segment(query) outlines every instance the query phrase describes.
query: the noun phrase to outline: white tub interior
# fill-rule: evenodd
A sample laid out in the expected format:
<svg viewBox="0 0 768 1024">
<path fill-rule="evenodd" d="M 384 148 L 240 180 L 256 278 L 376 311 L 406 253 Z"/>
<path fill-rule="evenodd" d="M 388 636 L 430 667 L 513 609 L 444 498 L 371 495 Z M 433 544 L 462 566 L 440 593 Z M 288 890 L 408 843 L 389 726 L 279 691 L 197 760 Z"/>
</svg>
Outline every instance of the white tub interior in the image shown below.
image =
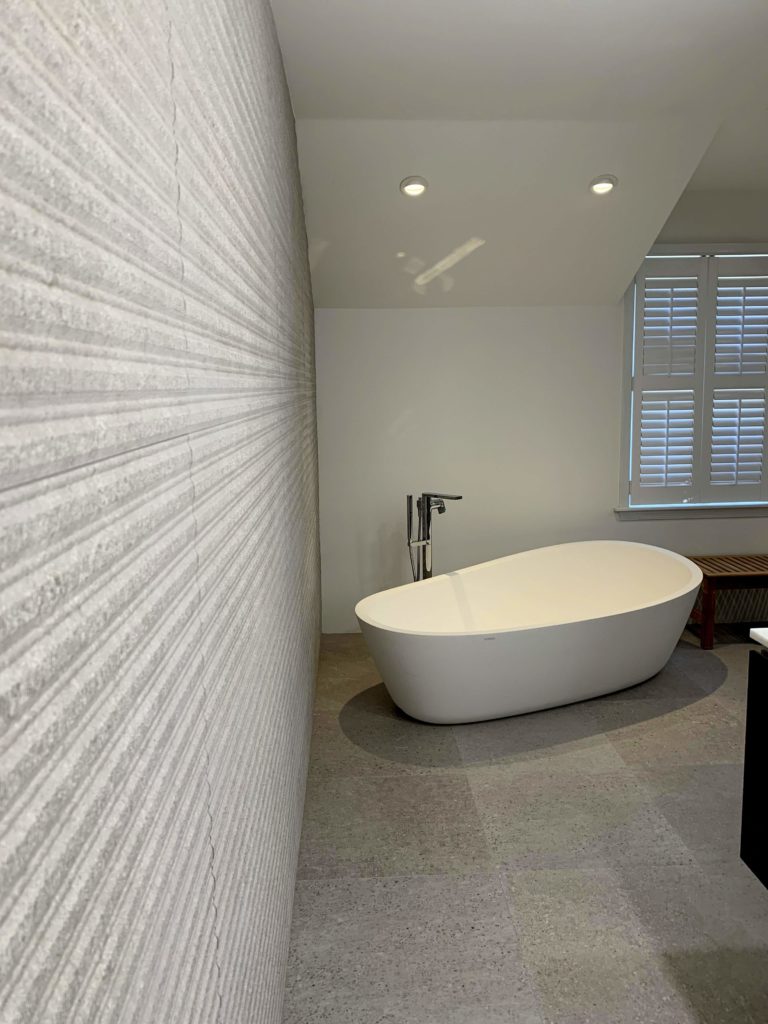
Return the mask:
<svg viewBox="0 0 768 1024">
<path fill-rule="evenodd" d="M 355 610 L 360 618 L 378 627 L 404 633 L 449 634 L 495 633 L 562 623 L 576 622 L 627 612 L 666 601 L 690 589 L 701 580 L 698 568 L 681 555 L 654 546 L 620 541 L 573 542 L 524 552 L 376 594 L 360 601 Z"/>
</svg>

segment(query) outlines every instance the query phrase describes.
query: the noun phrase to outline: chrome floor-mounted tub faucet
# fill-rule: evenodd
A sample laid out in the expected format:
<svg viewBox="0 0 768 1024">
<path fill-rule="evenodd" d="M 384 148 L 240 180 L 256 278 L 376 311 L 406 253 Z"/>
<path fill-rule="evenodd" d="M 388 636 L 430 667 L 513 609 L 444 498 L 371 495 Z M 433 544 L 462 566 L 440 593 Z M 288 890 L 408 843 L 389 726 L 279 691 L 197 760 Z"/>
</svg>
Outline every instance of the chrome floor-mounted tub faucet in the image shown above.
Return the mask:
<svg viewBox="0 0 768 1024">
<path fill-rule="evenodd" d="M 462 495 L 428 492 L 424 492 L 416 499 L 417 517 L 417 536 L 413 537 L 413 495 L 407 495 L 406 501 L 407 513 L 407 543 L 414 581 L 424 580 L 432 577 L 432 513 L 444 514 L 446 510 L 445 500 L 461 500 Z"/>
</svg>

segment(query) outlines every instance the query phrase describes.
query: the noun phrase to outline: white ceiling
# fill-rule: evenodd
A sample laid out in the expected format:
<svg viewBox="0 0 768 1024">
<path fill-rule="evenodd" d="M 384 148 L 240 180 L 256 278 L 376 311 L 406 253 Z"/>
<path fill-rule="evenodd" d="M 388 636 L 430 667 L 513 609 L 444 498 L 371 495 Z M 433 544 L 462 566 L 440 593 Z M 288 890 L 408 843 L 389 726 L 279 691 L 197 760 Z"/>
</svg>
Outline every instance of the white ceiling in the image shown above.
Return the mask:
<svg viewBox="0 0 768 1024">
<path fill-rule="evenodd" d="M 706 102 L 721 103 L 750 85 L 753 72 L 765 59 L 768 25 L 768 0 L 272 0 L 297 117 L 498 119 L 513 118 L 606 118 L 673 113 Z"/>
<path fill-rule="evenodd" d="M 618 301 L 710 140 L 715 125 L 690 119 L 635 122 L 510 121 L 498 122 L 307 120 L 297 123 L 315 295 L 317 305 L 351 307 L 604 303 Z M 415 287 L 420 274 L 474 237 L 486 243 L 421 291 Z M 412 172 L 425 176 L 431 184 L 423 197 L 409 200 L 398 192 L 398 181 Z M 619 175 L 619 186 L 612 196 L 597 198 L 588 191 L 589 181 L 605 170 Z"/>
<path fill-rule="evenodd" d="M 272 0 L 295 112 L 316 305 L 346 307 L 598 303 L 617 300 L 679 197 L 724 116 L 768 79 L 765 45 L 768 35 L 768 0 L 643 0 L 642 4 L 608 0 L 330 0 Z M 451 269 L 420 286 L 416 278 L 473 238 L 484 242 Z M 398 181 L 407 174 L 423 174 L 431 184 L 423 199 L 407 199 L 398 192 Z M 606 171 L 621 179 L 615 194 L 601 201 L 587 192 L 590 179 Z"/>
</svg>

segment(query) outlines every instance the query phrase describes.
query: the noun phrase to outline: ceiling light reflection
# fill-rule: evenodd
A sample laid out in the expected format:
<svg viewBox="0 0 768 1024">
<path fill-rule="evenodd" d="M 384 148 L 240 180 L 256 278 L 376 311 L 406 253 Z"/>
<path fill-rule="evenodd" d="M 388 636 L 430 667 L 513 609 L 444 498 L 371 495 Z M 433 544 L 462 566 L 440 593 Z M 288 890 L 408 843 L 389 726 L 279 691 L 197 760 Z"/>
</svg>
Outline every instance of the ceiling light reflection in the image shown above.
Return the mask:
<svg viewBox="0 0 768 1024">
<path fill-rule="evenodd" d="M 485 239 L 473 237 L 455 249 L 445 257 L 426 270 L 419 274 L 414 280 L 414 287 L 422 288 L 454 266 L 478 248 L 485 244 Z"/>
</svg>

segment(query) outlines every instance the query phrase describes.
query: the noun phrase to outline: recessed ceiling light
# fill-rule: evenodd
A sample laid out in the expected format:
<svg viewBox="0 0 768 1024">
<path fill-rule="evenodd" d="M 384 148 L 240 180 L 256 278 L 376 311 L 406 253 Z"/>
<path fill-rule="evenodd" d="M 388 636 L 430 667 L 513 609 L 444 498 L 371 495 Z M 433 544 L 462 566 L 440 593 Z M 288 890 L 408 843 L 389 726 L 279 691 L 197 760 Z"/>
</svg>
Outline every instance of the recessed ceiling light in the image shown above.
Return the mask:
<svg viewBox="0 0 768 1024">
<path fill-rule="evenodd" d="M 405 258 L 407 252 L 403 251 L 399 251 L 395 254 L 396 258 L 400 259 Z"/>
<path fill-rule="evenodd" d="M 417 176 L 410 176 L 403 179 L 400 183 L 399 188 L 404 195 L 411 197 L 417 197 L 423 195 L 428 186 L 428 182 L 423 177 Z"/>
<path fill-rule="evenodd" d="M 605 195 L 613 191 L 619 182 L 615 175 L 605 174 L 599 176 L 590 183 L 590 190 L 597 195 Z"/>
</svg>

